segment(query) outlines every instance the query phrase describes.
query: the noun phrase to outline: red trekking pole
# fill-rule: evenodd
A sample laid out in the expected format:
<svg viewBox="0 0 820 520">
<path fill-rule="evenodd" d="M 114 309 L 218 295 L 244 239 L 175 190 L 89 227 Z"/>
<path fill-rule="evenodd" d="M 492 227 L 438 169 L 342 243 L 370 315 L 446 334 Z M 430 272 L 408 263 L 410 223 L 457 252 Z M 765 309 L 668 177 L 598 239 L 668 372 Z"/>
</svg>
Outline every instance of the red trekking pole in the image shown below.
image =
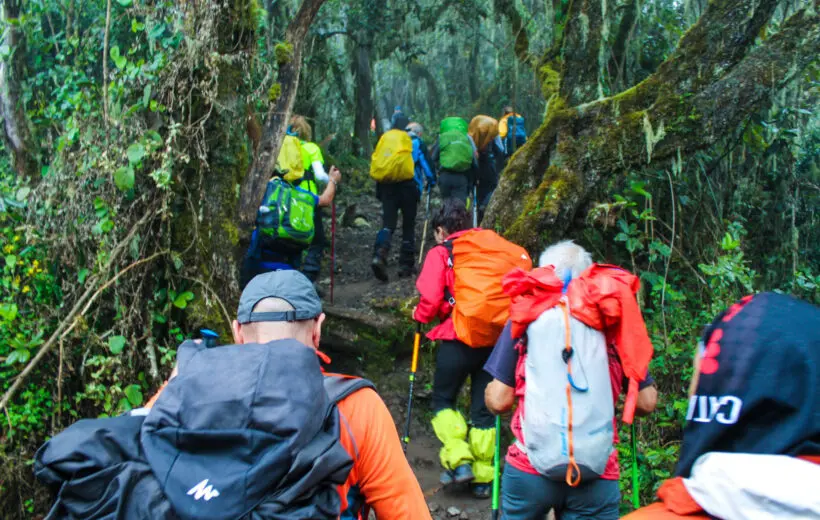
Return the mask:
<svg viewBox="0 0 820 520">
<path fill-rule="evenodd" d="M 334 200 L 331 209 L 331 257 L 330 280 L 330 303 L 333 304 L 334 298 L 334 287 L 336 263 L 335 253 L 336 253 L 335 243 L 336 233 L 336 204 Z"/>
</svg>

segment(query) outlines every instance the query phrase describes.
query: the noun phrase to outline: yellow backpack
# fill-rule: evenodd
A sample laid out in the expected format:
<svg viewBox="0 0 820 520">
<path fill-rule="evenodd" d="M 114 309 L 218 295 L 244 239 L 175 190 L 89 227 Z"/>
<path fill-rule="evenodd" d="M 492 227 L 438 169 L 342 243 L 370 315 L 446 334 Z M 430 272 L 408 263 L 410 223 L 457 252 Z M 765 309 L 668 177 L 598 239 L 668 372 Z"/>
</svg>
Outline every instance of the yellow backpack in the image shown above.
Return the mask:
<svg viewBox="0 0 820 520">
<path fill-rule="evenodd" d="M 371 158 L 370 175 L 376 182 L 393 183 L 409 180 L 414 177 L 414 163 L 412 155 L 413 146 L 412 141 L 408 133 L 402 130 L 395 129 L 389 131 L 382 135 Z"/>
<path fill-rule="evenodd" d="M 293 184 L 304 176 L 305 170 L 303 161 L 300 141 L 297 137 L 290 135 L 286 135 L 283 141 L 277 160 L 277 165 L 280 170 L 288 172 L 284 176 L 285 180 Z"/>
</svg>

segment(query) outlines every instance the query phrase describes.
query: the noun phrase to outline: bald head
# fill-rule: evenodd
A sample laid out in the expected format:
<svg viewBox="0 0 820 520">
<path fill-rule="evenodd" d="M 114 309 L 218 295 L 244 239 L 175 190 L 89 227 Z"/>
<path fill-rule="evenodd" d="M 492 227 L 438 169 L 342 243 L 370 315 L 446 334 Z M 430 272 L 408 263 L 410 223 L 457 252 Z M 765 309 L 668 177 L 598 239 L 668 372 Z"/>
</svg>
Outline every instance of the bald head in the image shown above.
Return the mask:
<svg viewBox="0 0 820 520">
<path fill-rule="evenodd" d="M 293 321 L 263 321 L 241 324 L 234 320 L 233 325 L 234 340 L 237 344 L 254 343 L 266 343 L 277 340 L 288 339 L 295 339 L 308 346 L 318 348 L 321 334 L 321 325 L 325 317 L 323 313 L 317 317 L 309 320 Z M 259 301 L 253 308 L 253 313 L 270 312 L 280 312 L 295 311 L 294 307 L 284 299 L 278 298 L 266 298 Z"/>
</svg>

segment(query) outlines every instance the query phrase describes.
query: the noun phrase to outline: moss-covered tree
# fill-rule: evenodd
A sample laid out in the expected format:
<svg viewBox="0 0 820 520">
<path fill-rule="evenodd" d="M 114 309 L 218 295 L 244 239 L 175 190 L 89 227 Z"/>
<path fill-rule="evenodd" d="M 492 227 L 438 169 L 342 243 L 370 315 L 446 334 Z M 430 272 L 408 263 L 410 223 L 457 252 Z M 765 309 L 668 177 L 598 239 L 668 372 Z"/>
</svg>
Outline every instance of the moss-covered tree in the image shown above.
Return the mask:
<svg viewBox="0 0 820 520">
<path fill-rule="evenodd" d="M 755 111 L 771 103 L 773 95 L 797 77 L 820 53 L 820 2 L 813 0 L 787 18 L 774 35 L 765 35 L 762 30 L 769 23 L 778 4 L 776 0 L 730 0 L 710 3 L 698 21 L 684 34 L 675 52 L 650 76 L 632 88 L 605 98 L 601 79 L 610 58 L 604 47 L 609 29 L 606 1 L 572 0 L 565 29 L 559 58 L 547 51 L 537 70 L 548 105 L 546 118 L 527 144 L 512 157 L 486 214 L 484 225 L 504 230 L 507 236 L 533 250 L 565 234 L 598 187 L 628 171 L 669 161 L 713 145 Z"/>
</svg>

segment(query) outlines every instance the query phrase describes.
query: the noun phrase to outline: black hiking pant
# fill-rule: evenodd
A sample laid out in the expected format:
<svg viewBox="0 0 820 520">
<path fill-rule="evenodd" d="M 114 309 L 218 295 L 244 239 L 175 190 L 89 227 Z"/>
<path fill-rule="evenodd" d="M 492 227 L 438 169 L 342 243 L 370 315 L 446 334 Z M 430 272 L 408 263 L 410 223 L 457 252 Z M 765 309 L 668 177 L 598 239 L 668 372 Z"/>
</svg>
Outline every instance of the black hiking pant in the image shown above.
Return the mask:
<svg viewBox="0 0 820 520">
<path fill-rule="evenodd" d="M 495 157 L 488 153 L 484 153 L 479 156 L 479 162 L 477 178 L 477 194 L 479 214 L 479 222 L 480 222 L 492 195 L 498 184 L 498 173 L 496 170 Z"/>
<path fill-rule="evenodd" d="M 240 269 L 240 290 L 243 290 L 248 283 L 256 276 L 268 272 L 282 270 L 297 270 L 300 268 L 302 252 L 298 250 L 292 250 L 272 251 L 263 249 L 259 243 L 258 232 L 254 231 L 252 235 L 251 244 L 242 262 Z"/>
<path fill-rule="evenodd" d="M 470 419 L 474 427 L 481 428 L 493 428 L 495 424 L 495 418 L 486 407 L 484 397 L 486 386 L 492 381 L 493 377 L 483 369 L 493 349 L 489 347 L 481 348 L 473 348 L 457 340 L 443 340 L 438 347 L 432 395 L 432 408 L 434 413 L 444 409 L 456 409 L 456 403 L 459 392 L 469 375 L 471 379 L 471 402 Z"/>
<path fill-rule="evenodd" d="M 328 244 L 323 225 L 323 209 L 317 206 L 314 213 L 314 224 L 315 232 L 313 240 L 307 251 L 302 268 L 302 272 L 312 281 L 317 281 L 321 267 L 324 252 Z"/>
<path fill-rule="evenodd" d="M 442 199 L 454 198 L 466 202 L 467 198 L 472 195 L 471 190 L 470 171 L 460 173 L 441 170 L 439 178 L 438 184 Z"/>
<path fill-rule="evenodd" d="M 413 268 L 415 261 L 415 224 L 420 194 L 415 180 L 411 180 L 395 183 L 377 183 L 377 196 L 382 204 L 382 230 L 378 233 L 374 249 L 376 255 L 387 261 L 392 239 L 398 224 L 398 212 L 402 212 L 402 237 L 399 262 L 402 267 Z"/>
</svg>

